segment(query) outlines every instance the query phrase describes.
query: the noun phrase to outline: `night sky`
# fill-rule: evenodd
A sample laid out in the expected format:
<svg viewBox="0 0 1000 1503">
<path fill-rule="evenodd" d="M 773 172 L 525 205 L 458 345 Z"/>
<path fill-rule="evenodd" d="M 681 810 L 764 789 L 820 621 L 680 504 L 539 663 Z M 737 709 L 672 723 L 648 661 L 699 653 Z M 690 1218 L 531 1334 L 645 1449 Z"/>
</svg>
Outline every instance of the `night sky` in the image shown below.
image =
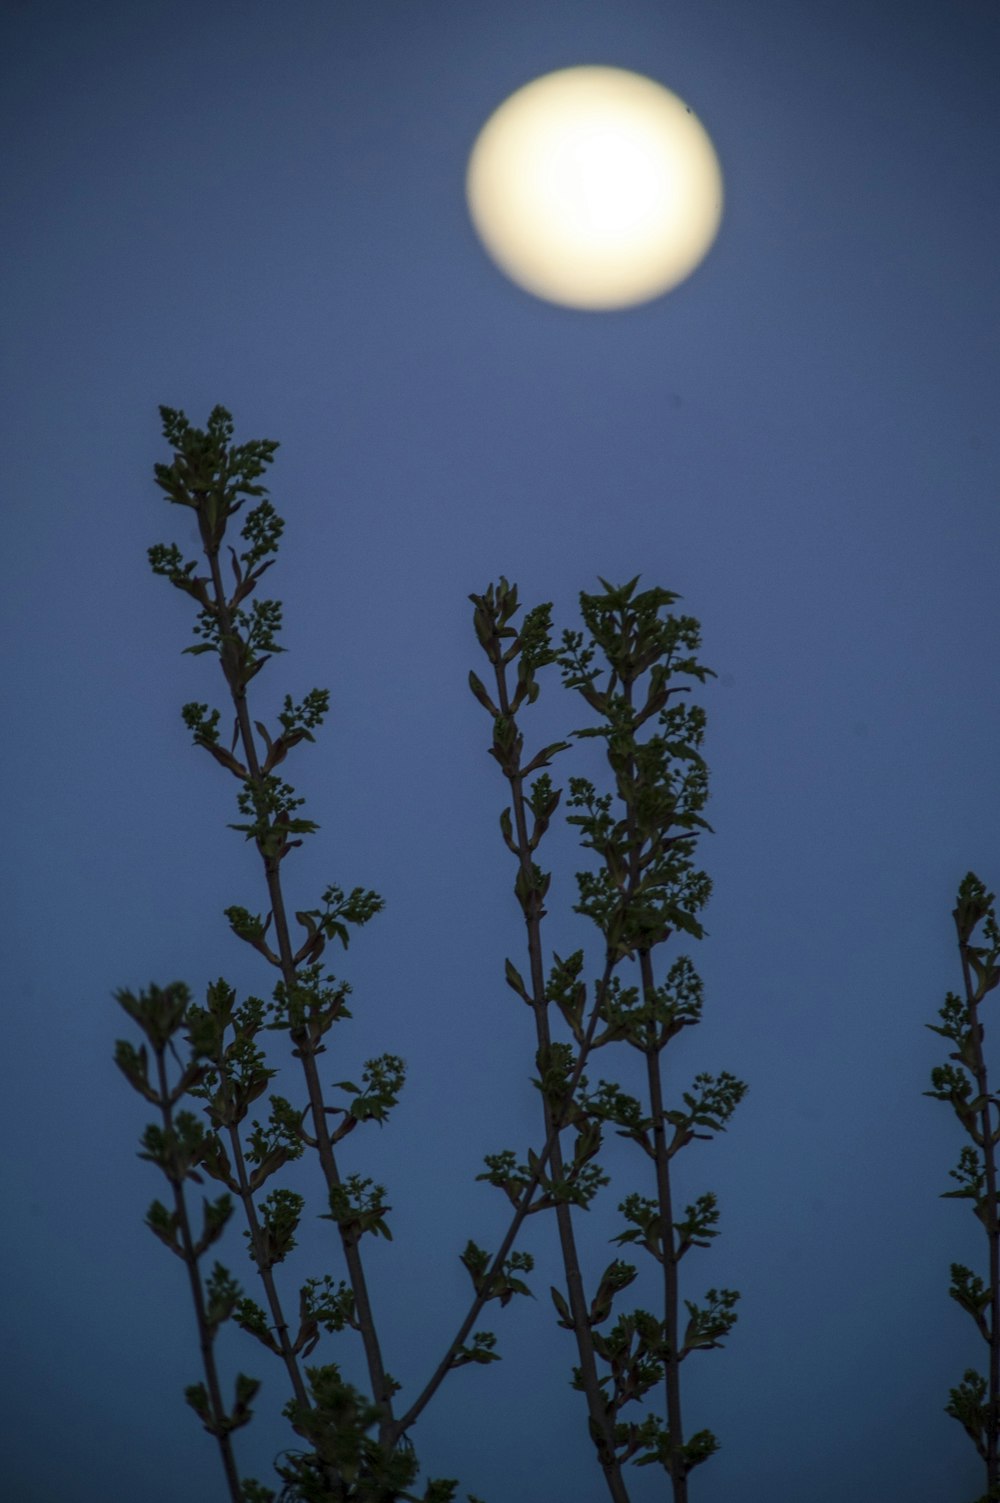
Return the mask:
<svg viewBox="0 0 1000 1503">
<path fill-rule="evenodd" d="M 528 606 L 552 600 L 555 630 L 579 627 L 578 595 L 640 574 L 702 623 L 710 797 L 699 859 L 715 883 L 702 943 L 675 936 L 658 963 L 689 952 L 705 984 L 704 1017 L 662 1056 L 668 1101 L 704 1072 L 730 1071 L 750 1085 L 726 1132 L 674 1159 L 675 1206 L 715 1191 L 720 1237 L 681 1263 L 682 1296 L 739 1289 L 738 1322 L 721 1350 L 693 1354 L 682 1366 L 686 1430 L 712 1429 L 722 1449 L 692 1475 L 691 1503 L 970 1503 L 986 1486 L 974 1445 L 943 1408 L 967 1366 L 987 1372 L 988 1347 L 947 1291 L 951 1261 L 987 1276 L 987 1239 L 968 1202 L 941 1199 L 966 1138 L 950 1108 L 922 1094 L 950 1046 L 926 1028 L 961 977 L 951 911 L 967 870 L 1000 887 L 998 496 L 1000 6 L 995 1 L 745 0 L 287 0 L 105 0 L 94 6 L 0 5 L 2 176 L 4 781 L 2 1115 L 4 1208 L 0 1492 L 19 1503 L 219 1503 L 225 1491 L 216 1447 L 182 1397 L 202 1375 L 186 1272 L 142 1223 L 167 1183 L 136 1151 L 154 1113 L 113 1065 L 115 1039 L 140 1037 L 112 994 L 184 979 L 198 1000 L 221 974 L 240 994 L 270 995 L 276 973 L 228 930 L 227 905 L 267 912 L 261 861 L 237 832 L 236 782 L 191 742 L 181 705 L 231 706 L 215 655 L 189 656 L 196 606 L 150 570 L 145 550 L 161 541 L 199 559 L 194 521 L 153 486 L 152 465 L 170 460 L 156 407 L 179 407 L 200 428 L 217 402 L 233 412 L 237 438 L 281 441 L 268 480 L 286 535 L 258 595 L 284 602 L 283 647 L 250 686 L 251 713 L 273 726 L 285 696 L 330 688 L 328 720 L 282 767 L 321 830 L 281 866 L 288 909 L 317 907 L 327 884 L 376 889 L 386 910 L 325 963 L 353 986 L 352 1012 L 319 1067 L 330 1083 L 386 1050 L 407 1060 L 408 1082 L 387 1127 L 364 1126 L 343 1143 L 342 1165 L 388 1186 L 393 1240 L 362 1243 L 387 1366 L 414 1397 L 463 1318 L 472 1289 L 458 1256 L 469 1238 L 494 1249 L 509 1222 L 503 1193 L 475 1180 L 487 1153 L 540 1146 L 532 1018 L 504 982 L 504 957 L 525 964 L 524 928 L 497 819 L 508 793 L 466 676 L 486 670 L 467 596 L 506 575 Z M 689 101 L 714 141 L 725 177 L 725 219 L 707 261 L 672 293 L 627 312 L 585 313 L 543 302 L 509 283 L 482 251 L 464 205 L 465 162 L 482 122 L 513 90 L 541 74 L 584 62 L 644 72 Z M 452 1373 L 411 1434 L 425 1470 L 493 1503 L 599 1503 L 605 1495 L 548 1288 L 562 1277 L 553 1216 L 532 1217 L 521 1245 L 536 1257 L 531 1298 L 483 1313 L 504 1360 Z M 279 1412 L 289 1396 L 280 1362 L 232 1325 L 218 1344 L 227 1385 L 239 1368 L 264 1380 L 253 1423 L 235 1437 L 240 1473 L 274 1485 L 273 1457 L 299 1441 Z M 546 958 L 584 946 L 593 975 L 601 937 L 572 907 L 584 854 L 560 812 L 540 855 L 552 872 Z M 611 1184 L 576 1221 L 589 1281 L 615 1256 L 624 1194 L 651 1191 L 646 1157 L 610 1133 Z M 320 1273 L 344 1274 L 312 1153 L 284 1178 L 309 1196 L 297 1250 L 277 1274 L 287 1292 Z M 589 721 L 552 668 L 522 726 L 530 749 Z M 361 1382 L 360 1343 L 326 1336 L 313 1356 Z M 258 1298 L 236 1213 L 217 1255 Z M 656 1307 L 655 1264 L 637 1250 L 640 1278 L 619 1305 Z M 663 1472 L 628 1469 L 634 1503 L 668 1498 Z M 592 1073 L 628 1082 L 634 1055 L 605 1049 Z M 557 786 L 589 767 L 582 748 L 551 768 Z M 300 1075 L 284 1067 L 273 1088 L 298 1100 Z"/>
</svg>

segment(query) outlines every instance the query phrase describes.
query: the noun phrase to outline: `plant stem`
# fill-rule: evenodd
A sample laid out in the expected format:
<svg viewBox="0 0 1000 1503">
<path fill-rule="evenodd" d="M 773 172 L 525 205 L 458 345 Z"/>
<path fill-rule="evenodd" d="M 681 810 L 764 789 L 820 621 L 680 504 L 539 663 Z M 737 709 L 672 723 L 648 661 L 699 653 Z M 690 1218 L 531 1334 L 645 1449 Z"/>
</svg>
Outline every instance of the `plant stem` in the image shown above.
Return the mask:
<svg viewBox="0 0 1000 1503">
<path fill-rule="evenodd" d="M 998 1457 L 998 1432 L 1000 1428 L 1000 1224 L 998 1214 L 995 1144 L 990 1116 L 990 1101 L 987 1070 L 982 1044 L 984 1030 L 978 1019 L 978 1006 L 971 971 L 969 941 L 960 941 L 960 952 L 970 1025 L 974 1073 L 982 1106 L 979 1119 L 987 1192 L 986 1202 L 987 1214 L 983 1219 L 989 1243 L 990 1291 L 990 1354 L 986 1433 L 986 1467 L 988 1492 L 996 1492 L 1000 1483 L 1000 1461 Z"/>
<path fill-rule="evenodd" d="M 260 1224 L 249 1183 L 241 1141 L 235 1123 L 229 1125 L 229 1134 L 241 1199 L 249 1228 L 255 1264 L 264 1287 L 272 1317 L 279 1347 L 296 1399 L 308 1409 L 309 1397 L 292 1344 L 272 1269 L 264 1255 Z"/>
<path fill-rule="evenodd" d="M 700 983 L 687 958 L 681 955 L 661 988 L 656 987 L 651 952 L 680 928 L 700 939 L 704 932 L 695 916 L 712 891 L 706 875 L 691 869 L 689 844 L 708 823 L 698 813 L 707 798 L 707 769 L 698 751 L 705 715 L 696 707 L 666 706 L 671 695 L 688 690 L 668 685 L 673 670 L 703 679 L 711 673 L 690 656 L 674 664 L 678 649 L 696 650 L 700 642 L 698 623 L 689 617 L 659 619 L 659 612 L 679 597 L 657 588 L 632 597 L 639 576 L 617 590 L 602 579 L 604 597 L 581 594 L 581 609 L 593 640 L 585 647 L 580 633 L 564 632 L 563 676 L 608 723 L 606 728 L 576 730 L 574 736 L 603 736 L 623 816 L 615 820 L 611 813 L 612 793 L 599 796 L 587 778 L 571 778 L 571 805 L 588 811 L 570 818 L 584 830 L 582 844 L 604 857 L 598 874 L 578 873 L 582 901 L 574 909 L 591 917 L 605 936 L 611 958 L 638 958 L 640 985 L 616 1001 L 603 1042 L 622 1038 L 645 1056 L 649 1111 L 606 1080 L 586 1105 L 595 1121 L 613 1121 L 655 1161 L 656 1201 L 634 1194 L 619 1206 L 633 1226 L 615 1241 L 637 1241 L 662 1265 L 663 1319 L 639 1309 L 622 1318 L 609 1336 L 592 1338 L 597 1354 L 611 1365 L 615 1389 L 610 1419 L 663 1378 L 667 1424 L 650 1415 L 642 1424 L 614 1426 L 626 1459 L 645 1447 L 636 1464 L 659 1463 L 670 1476 L 674 1503 L 688 1503 L 688 1473 L 718 1447 L 707 1429 L 684 1441 L 680 1385 L 680 1361 L 695 1346 L 714 1347 L 737 1319 L 730 1312 L 739 1292 L 709 1290 L 709 1311 L 695 1307 L 682 1345 L 678 1320 L 678 1262 L 690 1245 L 708 1246 L 717 1216 L 713 1194 L 701 1195 L 679 1228 L 674 1225 L 670 1163 L 674 1151 L 694 1137 L 693 1122 L 720 1130 L 747 1086 L 725 1072 L 718 1079 L 700 1075 L 701 1103 L 685 1093 L 690 1115 L 664 1111 L 660 1056 L 669 1039 L 700 1016 Z M 594 1310 L 606 1319 L 616 1279 L 631 1283 L 636 1270 L 619 1263 L 606 1271 Z M 596 689 L 599 670 L 589 666 L 599 645 L 611 671 L 605 690 Z M 663 731 L 640 743 L 635 733 L 655 714 Z M 651 675 L 642 709 L 635 709 L 635 685 L 648 669 Z M 677 1128 L 669 1144 L 664 1126 L 669 1120 Z M 632 1336 L 638 1336 L 637 1351 L 629 1357 Z"/>
<path fill-rule="evenodd" d="M 555 1209 L 569 1300 L 591 1430 L 605 1482 L 614 1503 L 630 1503 L 615 1451 L 613 1428 L 599 1383 L 594 1347 L 569 1202 L 560 1199 Z M 531 886 L 532 864 L 524 794 L 524 774 L 520 769 L 508 773 L 514 814 L 519 863 L 526 892 L 530 893 L 525 915 L 530 966 L 532 1000 L 539 1057 L 545 1059 L 551 1047 L 541 941 L 542 895 Z M 560 1141 L 561 1128 L 545 1089 L 541 1090 L 546 1141 L 551 1143 L 552 1178 L 558 1183 L 566 1180 Z M 494 668 L 499 707 L 503 716 L 513 719 L 506 681 L 506 669 L 497 635 Z M 572 1090 L 565 1099 L 572 1100 Z"/>
<path fill-rule="evenodd" d="M 218 1443 L 227 1484 L 232 1503 L 242 1503 L 243 1495 L 233 1451 L 231 1434 L 226 1425 L 227 1414 L 222 1398 L 214 1352 L 214 1341 L 207 1318 L 204 1296 L 185 1199 L 180 1182 L 168 1171 L 198 1326 L 199 1342 L 212 1416 L 216 1428 L 213 1432 Z M 155 1050 L 164 1125 L 169 1141 L 175 1133 L 163 1045 Z"/>
<path fill-rule="evenodd" d="M 989 1239 L 989 1286 L 962 1264 L 952 1263 L 950 1295 L 970 1316 L 990 1349 L 989 1380 L 972 1368 L 966 1368 L 962 1383 L 951 1390 L 946 1412 L 962 1424 L 986 1466 L 987 1490 L 976 1503 L 1000 1499 L 1000 1225 L 998 1219 L 996 1150 L 1000 1129 L 992 1127 L 990 1106 L 1000 1104 L 990 1093 L 983 1048 L 984 1027 L 979 1020 L 979 1005 L 990 991 L 1000 986 L 1000 932 L 996 919 L 995 898 L 972 871 L 961 881 L 953 917 L 957 931 L 966 1001 L 949 992 L 939 1014 L 943 1025 L 924 1025 L 956 1045 L 948 1057 L 959 1065 L 948 1064 L 931 1069 L 932 1090 L 923 1093 L 949 1103 L 976 1148 L 962 1148 L 957 1168 L 949 1172 L 962 1188 L 944 1192 L 942 1198 L 968 1198 Z M 988 945 L 972 945 L 971 938 L 981 922 Z"/>
<path fill-rule="evenodd" d="M 413 1425 L 451 1368 L 452 1358 L 463 1344 L 489 1297 L 489 1288 L 494 1276 L 512 1249 L 522 1223 L 531 1210 L 531 1203 L 564 1123 L 561 1112 L 554 1117 L 545 1143 L 538 1157 L 503 1240 L 483 1280 L 482 1286 L 444 1356 L 418 1397 L 402 1417 L 394 1422 L 389 1439 L 394 1443 Z M 609 963 L 598 989 L 598 995 L 576 1065 L 568 1080 L 566 1100 L 570 1101 L 583 1070 L 600 1016 L 601 1005 L 611 970 Z"/>
<path fill-rule="evenodd" d="M 669 1159 L 666 1143 L 659 1051 L 655 1047 L 655 1024 L 651 1022 L 648 1027 L 650 1046 L 646 1054 L 647 1074 L 653 1130 L 655 1172 L 662 1230 L 664 1323 L 667 1348 L 664 1364 L 664 1377 L 667 1421 L 670 1438 L 670 1474 L 673 1486 L 674 1503 L 687 1503 L 687 1478 L 683 1460 L 683 1435 L 680 1376 L 678 1301 L 678 1262 L 674 1234 Z M 643 993 L 648 995 L 655 984 L 648 950 L 639 953 Z"/>
<path fill-rule="evenodd" d="M 379 1436 L 383 1449 L 390 1450 L 393 1418 L 391 1392 L 384 1366 L 358 1243 L 358 1232 L 341 1226 L 339 1229 L 366 1360 L 373 1399 L 381 1412 Z M 235 632 L 219 570 L 217 545 L 213 545 L 199 513 L 203 539 L 211 571 L 217 616 L 222 640 L 220 658 L 235 707 L 251 784 L 259 789 L 264 784 L 252 731 L 244 689 L 238 682 L 238 668 L 232 648 Z M 292 1032 L 305 1077 L 319 1157 L 328 1191 L 339 1189 L 342 1183 L 328 1129 L 322 1088 L 317 1071 L 314 1047 L 310 1044 L 307 1027 Z M 267 855 L 258 838 L 258 847 L 263 859 L 283 980 L 289 993 L 296 983 L 296 968 L 290 941 L 279 870 L 280 854 Z"/>
<path fill-rule="evenodd" d="M 662 1237 L 663 1263 L 663 1299 L 666 1352 L 664 1363 L 665 1406 L 670 1443 L 669 1474 L 671 1478 L 674 1503 L 688 1503 L 687 1475 L 684 1463 L 680 1370 L 678 1306 L 678 1267 L 674 1233 L 669 1158 L 667 1151 L 659 1050 L 656 1045 L 657 1028 L 652 1018 L 647 1026 L 648 1046 L 645 1052 L 652 1127 L 655 1171 Z M 639 884 L 641 835 L 637 831 L 634 801 L 629 800 L 626 813 L 631 885 L 633 891 Z M 639 949 L 638 954 L 643 997 L 652 995 L 655 983 L 649 949 Z M 633 709 L 634 678 L 624 677 L 622 686 L 624 698 L 630 713 Z M 630 754 L 627 760 L 629 780 L 636 778 L 636 758 Z"/>
</svg>

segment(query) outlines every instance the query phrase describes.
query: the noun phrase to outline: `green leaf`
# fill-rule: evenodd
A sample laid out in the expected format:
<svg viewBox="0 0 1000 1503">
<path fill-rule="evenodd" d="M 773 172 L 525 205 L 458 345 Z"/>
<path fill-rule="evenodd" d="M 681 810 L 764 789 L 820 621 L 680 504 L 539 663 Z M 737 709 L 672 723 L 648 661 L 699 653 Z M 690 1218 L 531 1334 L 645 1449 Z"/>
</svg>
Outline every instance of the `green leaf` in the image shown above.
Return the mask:
<svg viewBox="0 0 1000 1503">
<path fill-rule="evenodd" d="M 133 1086 L 145 1099 L 156 1105 L 162 1104 L 160 1094 L 152 1088 L 148 1080 L 148 1058 L 145 1044 L 137 1050 L 131 1043 L 117 1039 L 115 1047 L 115 1063 Z"/>
<path fill-rule="evenodd" d="M 553 1302 L 560 1317 L 558 1324 L 565 1329 L 571 1330 L 575 1328 L 568 1302 L 561 1292 L 554 1286 L 550 1286 L 550 1292 Z"/>
<path fill-rule="evenodd" d="M 470 671 L 469 676 L 469 686 L 474 695 L 482 706 L 495 718 L 499 715 L 499 711 L 494 704 L 481 681 L 474 672 Z"/>
<path fill-rule="evenodd" d="M 505 959 L 505 976 L 507 983 L 522 999 L 529 1007 L 533 1006 L 533 1001 L 527 991 L 522 977 L 509 959 Z"/>
<path fill-rule="evenodd" d="M 472 1347 L 462 1345 L 452 1358 L 450 1366 L 454 1369 L 470 1363 L 487 1364 L 500 1359 L 500 1355 L 493 1350 L 496 1343 L 496 1336 L 490 1332 L 481 1331 L 474 1334 Z"/>
<path fill-rule="evenodd" d="M 551 758 L 562 750 L 569 749 L 572 743 L 564 741 L 560 741 L 549 745 L 542 749 L 521 771 L 523 776 L 527 776 L 541 768 L 549 766 L 551 762 Z"/>
<path fill-rule="evenodd" d="M 177 1212 L 168 1212 L 167 1208 L 158 1200 L 154 1200 L 147 1213 L 146 1224 L 165 1245 L 179 1257 L 184 1258 L 185 1254 L 177 1240 L 180 1219 Z"/>
<path fill-rule="evenodd" d="M 499 817 L 500 824 L 505 843 L 514 856 L 519 854 L 519 848 L 514 839 L 512 825 L 510 809 L 505 807 Z"/>
<path fill-rule="evenodd" d="M 203 1234 L 193 1249 L 195 1258 L 200 1258 L 205 1251 L 220 1238 L 233 1212 L 233 1202 L 230 1195 L 224 1194 L 212 1203 L 203 1196 Z"/>
<path fill-rule="evenodd" d="M 252 1299 L 245 1297 L 237 1301 L 234 1311 L 234 1319 L 241 1328 L 252 1335 L 273 1353 L 280 1356 L 281 1349 L 271 1332 L 265 1313 Z"/>
</svg>

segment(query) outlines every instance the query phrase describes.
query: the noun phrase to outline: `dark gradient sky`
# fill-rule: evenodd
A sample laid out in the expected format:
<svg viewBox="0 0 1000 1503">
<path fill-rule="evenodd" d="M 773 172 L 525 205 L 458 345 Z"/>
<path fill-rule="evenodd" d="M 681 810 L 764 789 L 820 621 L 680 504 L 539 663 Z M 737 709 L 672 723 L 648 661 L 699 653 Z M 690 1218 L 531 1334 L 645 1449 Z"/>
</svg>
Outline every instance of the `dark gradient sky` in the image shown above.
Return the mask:
<svg viewBox="0 0 1000 1503">
<path fill-rule="evenodd" d="M 684 1362 L 686 1425 L 715 1431 L 723 1449 L 692 1477 L 692 1503 L 968 1503 L 984 1486 L 974 1447 L 943 1406 L 968 1365 L 985 1372 L 988 1349 L 947 1291 L 952 1260 L 986 1273 L 986 1238 L 967 1204 L 939 1198 L 966 1140 L 949 1108 L 923 1095 L 948 1046 L 925 1028 L 960 977 L 950 909 L 965 871 L 1000 886 L 998 492 L 1000 6 L 993 1 L 495 0 L 2 5 L 3 375 L 4 878 L 1 1494 L 24 1503 L 217 1503 L 224 1493 L 216 1451 L 181 1396 L 201 1375 L 185 1272 L 141 1223 L 166 1182 L 135 1154 L 148 1111 L 112 1064 L 115 1038 L 135 1036 L 111 993 L 184 978 L 198 996 L 222 973 L 241 995 L 269 993 L 272 971 L 227 930 L 226 905 L 267 906 L 257 852 L 234 832 L 236 783 L 189 742 L 182 703 L 228 704 L 215 657 L 188 657 L 194 605 L 148 570 L 148 545 L 173 541 L 193 557 L 193 525 L 152 486 L 164 402 L 202 425 L 216 402 L 233 411 L 239 437 L 281 440 L 270 483 L 286 538 L 262 593 L 285 602 L 284 655 L 250 685 L 254 714 L 272 723 L 285 695 L 331 688 L 328 722 L 284 767 L 321 831 L 282 866 L 289 907 L 316 907 L 328 882 L 376 888 L 387 910 L 328 966 L 353 984 L 355 1016 L 324 1060 L 330 1081 L 386 1049 L 406 1057 L 410 1077 L 393 1120 L 345 1142 L 344 1164 L 389 1186 L 395 1241 L 363 1244 L 389 1368 L 414 1394 L 467 1309 L 466 1239 L 495 1247 L 507 1223 L 503 1195 L 474 1179 L 486 1153 L 538 1144 L 531 1017 L 503 983 L 503 957 L 523 957 L 523 928 L 496 819 L 506 794 L 466 673 L 483 668 L 466 595 L 504 574 L 570 628 L 598 576 L 672 588 L 703 625 L 711 825 L 700 858 L 716 885 L 701 946 L 671 941 L 663 962 L 690 950 L 706 985 L 704 1019 L 663 1056 L 668 1098 L 703 1071 L 730 1070 L 751 1086 L 727 1133 L 675 1159 L 679 1204 L 714 1190 L 722 1235 L 682 1263 L 682 1294 L 740 1289 L 739 1320 L 724 1348 Z M 726 218 L 707 262 L 672 295 L 623 314 L 574 313 L 517 291 L 482 254 L 463 205 L 464 163 L 479 126 L 510 91 L 546 71 L 587 61 L 641 70 L 687 99 L 712 135 L 725 172 Z M 547 1288 L 559 1275 L 552 1221 L 529 1224 L 538 1299 L 487 1309 L 504 1361 L 453 1373 L 413 1433 L 426 1468 L 495 1503 L 599 1503 L 603 1495 Z M 272 1457 L 289 1442 L 283 1373 L 252 1339 L 228 1327 L 221 1362 L 264 1379 L 256 1421 L 238 1436 L 240 1471 L 273 1481 Z M 613 1179 L 580 1227 L 589 1278 L 614 1257 L 620 1197 L 647 1184 L 643 1156 L 613 1137 Z M 597 954 L 595 930 L 572 912 L 577 846 L 561 823 L 544 853 L 554 871 L 546 949 Z M 341 1267 L 328 1224 L 308 1214 L 283 1287 Z M 524 729 L 539 746 L 582 720 L 552 670 Z M 361 1375 L 352 1341 L 326 1337 L 314 1356 Z M 255 1294 L 235 1219 L 219 1254 Z M 666 1499 L 662 1473 L 634 1472 L 634 1503 Z M 302 1183 L 318 1215 L 318 1169 L 305 1160 Z M 656 1298 L 642 1253 L 635 1302 Z M 608 1050 L 600 1073 L 630 1078 Z"/>
</svg>

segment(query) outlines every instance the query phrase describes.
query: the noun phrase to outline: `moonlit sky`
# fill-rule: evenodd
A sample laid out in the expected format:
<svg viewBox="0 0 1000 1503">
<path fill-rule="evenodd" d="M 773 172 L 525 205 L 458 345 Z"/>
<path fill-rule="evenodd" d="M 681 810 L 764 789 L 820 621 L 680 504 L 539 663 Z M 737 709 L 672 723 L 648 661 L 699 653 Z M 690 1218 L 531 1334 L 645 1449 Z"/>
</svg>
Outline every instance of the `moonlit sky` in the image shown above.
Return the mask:
<svg viewBox="0 0 1000 1503">
<path fill-rule="evenodd" d="M 693 1354 L 683 1368 L 686 1433 L 711 1428 L 722 1449 L 692 1476 L 691 1503 L 970 1503 L 986 1486 L 974 1445 L 943 1409 L 967 1366 L 987 1371 L 988 1348 L 947 1291 L 952 1260 L 987 1275 L 987 1240 L 968 1203 L 940 1198 L 966 1139 L 949 1107 L 922 1095 L 949 1046 L 925 1027 L 961 979 L 950 909 L 966 870 L 1000 887 L 997 270 L 1000 7 L 992 0 L 875 5 L 869 0 L 546 0 L 468 0 L 9 4 L 0 9 L 4 267 L 2 299 L 5 709 L 2 1323 L 0 1492 L 23 1503 L 215 1503 L 225 1495 L 216 1448 L 181 1396 L 202 1375 L 185 1271 L 142 1224 L 167 1182 L 135 1153 L 151 1109 L 113 1066 L 114 1039 L 139 1037 L 111 994 L 183 978 L 199 998 L 220 974 L 244 996 L 270 994 L 272 969 L 229 933 L 224 907 L 267 908 L 260 858 L 234 830 L 236 782 L 192 744 L 179 711 L 191 699 L 229 708 L 216 658 L 188 656 L 196 607 L 148 569 L 146 548 L 163 541 L 197 557 L 193 520 L 153 487 L 163 402 L 202 426 L 216 402 L 232 410 L 238 437 L 280 440 L 269 484 L 286 536 L 259 595 L 284 601 L 284 648 L 249 686 L 253 714 L 273 725 L 285 695 L 330 688 L 328 720 L 282 767 L 321 830 L 282 864 L 288 908 L 316 908 L 328 883 L 376 888 L 387 909 L 327 966 L 352 984 L 354 1016 L 319 1063 L 328 1083 L 386 1050 L 405 1057 L 410 1077 L 392 1120 L 345 1140 L 342 1166 L 387 1184 L 394 1240 L 362 1243 L 387 1366 L 415 1397 L 464 1315 L 472 1286 L 457 1257 L 468 1238 L 495 1249 L 509 1219 L 503 1193 L 475 1180 L 485 1153 L 539 1146 L 531 1016 L 503 982 L 504 957 L 524 963 L 523 926 L 497 821 L 507 792 L 466 674 L 484 671 L 467 595 L 504 575 L 574 629 L 579 591 L 632 578 L 677 591 L 703 628 L 711 825 L 698 854 L 715 885 L 702 944 L 672 939 L 659 964 L 690 952 L 705 984 L 704 1017 L 662 1056 L 668 1101 L 702 1072 L 732 1071 L 751 1087 L 726 1132 L 674 1159 L 677 1205 L 717 1193 L 720 1237 L 681 1263 L 682 1296 L 738 1288 L 738 1321 L 722 1350 Z M 482 253 L 462 198 L 467 153 L 490 111 L 532 77 L 580 62 L 637 69 L 687 99 L 711 134 L 725 173 L 726 215 L 710 257 L 672 294 L 622 313 L 572 312 L 515 289 Z M 504 1360 L 451 1374 L 412 1433 L 425 1470 L 495 1503 L 600 1503 L 604 1493 L 547 1287 L 561 1277 L 553 1217 L 528 1223 L 537 1298 L 485 1310 Z M 272 1458 L 290 1444 L 284 1371 L 250 1336 L 227 1326 L 218 1346 L 227 1384 L 240 1368 L 264 1380 L 254 1421 L 236 1440 L 240 1472 L 273 1484 Z M 589 1282 L 614 1256 L 623 1195 L 651 1189 L 644 1155 L 611 1136 L 612 1184 L 577 1222 Z M 545 950 L 599 955 L 597 931 L 571 911 L 582 854 L 560 816 L 540 853 L 553 874 Z M 344 1271 L 309 1154 L 300 1246 L 278 1273 L 292 1303 L 303 1278 Z M 523 724 L 529 749 L 591 719 L 550 669 Z M 359 1344 L 348 1332 L 313 1353 L 360 1382 Z M 218 1255 L 258 1297 L 235 1216 Z M 637 1250 L 642 1275 L 617 1308 L 655 1307 L 654 1264 Z M 630 1469 L 633 1503 L 667 1498 L 662 1472 Z M 593 1073 L 629 1082 L 629 1050 L 607 1049 Z M 553 766 L 557 784 L 587 768 L 583 749 Z M 284 1067 L 274 1088 L 298 1100 L 298 1075 Z"/>
</svg>

